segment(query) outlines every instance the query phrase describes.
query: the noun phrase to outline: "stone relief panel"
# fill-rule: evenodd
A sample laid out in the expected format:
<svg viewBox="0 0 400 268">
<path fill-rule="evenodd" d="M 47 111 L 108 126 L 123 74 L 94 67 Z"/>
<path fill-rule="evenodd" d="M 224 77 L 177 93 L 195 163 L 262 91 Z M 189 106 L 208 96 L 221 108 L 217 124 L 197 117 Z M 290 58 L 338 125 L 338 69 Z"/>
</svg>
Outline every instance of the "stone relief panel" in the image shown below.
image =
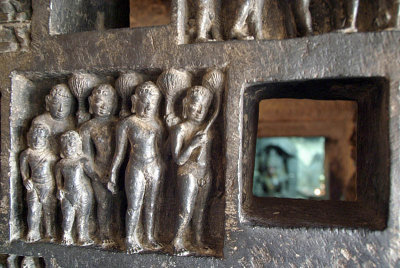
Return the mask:
<svg viewBox="0 0 400 268">
<path fill-rule="evenodd" d="M 182 5 L 180 15 L 186 17 L 185 43 L 194 43 L 212 41 L 235 40 L 283 39 L 321 34 L 330 32 L 347 33 L 386 30 L 400 30 L 400 1 L 396 0 L 363 1 L 355 0 L 348 1 L 336 0 L 318 0 L 314 1 L 306 0 L 287 1 L 259 0 L 237 0 L 233 1 L 221 0 L 208 0 L 198 1 L 188 0 L 186 5 Z"/>
<path fill-rule="evenodd" d="M 27 0 L 5 0 L 0 2 L 0 53 L 10 52 L 14 52 L 20 50 L 25 51 L 29 48 L 30 40 L 30 35 L 31 6 L 31 1 Z"/>
<path fill-rule="evenodd" d="M 213 124 L 222 120 L 221 105 L 225 82 L 224 71 L 216 69 L 192 71 L 169 69 L 159 73 L 127 71 L 109 74 L 77 73 L 44 79 L 35 75 L 14 74 L 12 113 L 18 113 L 19 117 L 13 124 L 13 139 L 19 139 L 15 144 L 15 162 L 10 161 L 14 173 L 12 177 L 13 237 L 29 243 L 39 241 L 66 245 L 91 246 L 111 250 L 124 251 L 129 254 L 144 252 L 156 252 L 173 254 L 181 256 L 222 256 L 224 229 L 223 150 L 221 143 L 223 132 L 223 123 Z M 21 103 L 27 108 L 21 111 Z"/>
</svg>

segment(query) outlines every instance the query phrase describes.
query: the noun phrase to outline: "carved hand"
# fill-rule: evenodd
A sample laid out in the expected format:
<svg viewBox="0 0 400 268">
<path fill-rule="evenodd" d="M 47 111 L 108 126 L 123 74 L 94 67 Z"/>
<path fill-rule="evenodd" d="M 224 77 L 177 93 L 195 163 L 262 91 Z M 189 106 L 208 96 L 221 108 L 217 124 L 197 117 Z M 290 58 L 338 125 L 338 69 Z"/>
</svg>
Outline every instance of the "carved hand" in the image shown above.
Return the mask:
<svg viewBox="0 0 400 268">
<path fill-rule="evenodd" d="M 26 179 L 24 182 L 24 184 L 25 188 L 29 191 L 33 191 L 33 183 L 31 179 Z"/>
<path fill-rule="evenodd" d="M 115 183 L 111 181 L 109 181 L 107 185 L 108 190 L 112 193 L 115 194 L 117 193 L 117 187 Z"/>
<path fill-rule="evenodd" d="M 180 118 L 171 113 L 172 114 L 168 114 L 165 118 L 165 121 L 168 127 L 169 128 L 170 128 L 180 123 Z"/>
<path fill-rule="evenodd" d="M 58 190 L 57 195 L 57 199 L 61 201 L 63 198 L 64 200 L 65 195 L 65 191 L 63 189 L 59 189 L 61 190 Z"/>
<path fill-rule="evenodd" d="M 195 135 L 191 142 L 191 146 L 195 148 L 200 146 L 206 143 L 207 139 L 207 135 L 205 133 L 201 133 L 201 132 L 197 134 L 196 133 L 196 137 Z"/>
</svg>

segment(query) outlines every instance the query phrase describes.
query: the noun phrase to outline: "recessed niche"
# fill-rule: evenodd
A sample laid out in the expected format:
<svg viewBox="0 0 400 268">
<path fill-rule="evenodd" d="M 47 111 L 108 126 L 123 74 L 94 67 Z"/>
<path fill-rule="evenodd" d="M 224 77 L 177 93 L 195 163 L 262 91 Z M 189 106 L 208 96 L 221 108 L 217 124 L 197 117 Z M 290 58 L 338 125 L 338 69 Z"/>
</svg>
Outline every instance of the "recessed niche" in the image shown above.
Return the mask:
<svg viewBox="0 0 400 268">
<path fill-rule="evenodd" d="M 117 28 L 129 28 L 129 0 L 98 0 L 94 1 L 78 0 L 74 1 L 66 0 L 51 0 L 50 5 L 50 12 L 49 31 L 50 35 L 57 35 L 88 31 L 101 30 Z"/>
<path fill-rule="evenodd" d="M 331 79 L 261 84 L 247 88 L 244 93 L 243 118 L 242 169 L 240 201 L 241 221 L 246 224 L 265 226 L 296 227 L 302 226 L 313 227 L 341 227 L 382 229 L 386 227 L 388 204 L 390 190 L 389 171 L 388 92 L 388 81 L 382 78 L 355 78 L 353 79 Z"/>
<path fill-rule="evenodd" d="M 132 28 L 136 27 L 153 26 L 166 25 L 170 23 L 171 19 L 171 0 L 130 0 L 130 27 Z"/>
</svg>

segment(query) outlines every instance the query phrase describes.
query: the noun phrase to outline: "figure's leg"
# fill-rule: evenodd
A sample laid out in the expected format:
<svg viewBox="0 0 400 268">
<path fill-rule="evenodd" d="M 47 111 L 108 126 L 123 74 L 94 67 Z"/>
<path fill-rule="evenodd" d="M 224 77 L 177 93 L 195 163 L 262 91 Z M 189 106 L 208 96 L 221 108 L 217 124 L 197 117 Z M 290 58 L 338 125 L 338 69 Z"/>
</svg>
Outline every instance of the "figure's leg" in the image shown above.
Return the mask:
<svg viewBox="0 0 400 268">
<path fill-rule="evenodd" d="M 333 10 L 332 15 L 333 15 L 334 29 L 338 29 L 342 28 L 341 10 L 342 6 L 338 0 L 330 0 L 330 3 Z"/>
<path fill-rule="evenodd" d="M 128 207 L 127 205 L 126 222 L 126 244 L 128 253 L 134 253 L 142 251 L 143 247 L 139 241 L 138 233 L 138 229 L 140 217 L 142 212 L 142 207 L 146 181 L 142 172 L 134 169 L 127 167 L 134 170 L 128 170 L 125 181 L 126 192 Z"/>
<path fill-rule="evenodd" d="M 56 209 L 57 201 L 55 197 L 53 195 L 51 190 L 49 195 L 43 202 L 44 223 L 46 232 L 46 237 L 50 239 L 52 241 L 54 240 L 56 236 L 55 231 L 55 227 Z"/>
<path fill-rule="evenodd" d="M 295 11 L 297 18 L 297 20 L 302 32 L 307 36 L 311 35 L 313 34 L 312 23 L 312 18 L 311 13 L 309 9 L 310 4 L 310 0 L 296 0 L 296 6 Z"/>
<path fill-rule="evenodd" d="M 211 14 L 211 31 L 213 39 L 214 39 L 217 41 L 221 41 L 223 40 L 221 32 L 221 19 L 220 21 L 221 15 L 221 8 L 220 4 L 218 0 L 211 0 L 213 5 L 211 7 L 213 10 Z"/>
<path fill-rule="evenodd" d="M 235 21 L 230 34 L 232 39 L 244 39 L 248 36 L 247 35 L 243 30 L 251 8 L 251 0 L 244 0 L 237 13 L 235 19 Z"/>
<path fill-rule="evenodd" d="M 193 216 L 193 222 L 196 241 L 197 244 L 200 249 L 209 249 L 203 244 L 204 233 L 205 219 L 205 215 L 209 197 L 212 184 L 210 174 L 207 174 L 204 179 L 204 185 L 199 188 L 199 193 L 196 201 L 195 208 Z"/>
<path fill-rule="evenodd" d="M 143 210 L 144 218 L 144 224 L 146 229 L 145 234 L 146 232 L 147 239 L 152 249 L 160 249 L 161 245 L 156 241 L 154 232 L 155 226 L 155 220 L 158 215 L 158 206 L 157 201 L 159 200 L 159 196 L 161 187 L 161 182 L 162 176 L 161 167 L 157 167 L 148 171 L 147 174 L 149 183 L 144 195 L 144 212 Z"/>
<path fill-rule="evenodd" d="M 97 221 L 100 238 L 103 244 L 108 245 L 113 243 L 111 236 L 111 223 L 113 219 L 112 214 L 112 194 L 106 189 L 102 183 L 93 180 L 92 185 L 94 191 L 97 204 Z"/>
<path fill-rule="evenodd" d="M 251 18 L 251 30 L 256 40 L 260 40 L 263 39 L 263 33 L 262 29 L 263 25 L 262 21 L 262 17 L 264 2 L 264 0 L 255 0 L 254 5 L 254 7 L 250 14 Z"/>
<path fill-rule="evenodd" d="M 69 245 L 73 244 L 72 231 L 72 229 L 75 217 L 75 209 L 72 205 L 68 200 L 64 198 L 61 202 L 61 207 L 63 216 L 63 220 L 62 224 L 63 234 L 62 243 L 68 245 Z"/>
<path fill-rule="evenodd" d="M 181 205 L 178 222 L 178 227 L 177 231 L 176 236 L 173 242 L 175 249 L 178 254 L 185 255 L 190 253 L 188 249 L 186 248 L 188 243 L 186 236 L 187 230 L 189 228 L 189 224 L 192 218 L 193 213 L 195 205 L 196 198 L 198 193 L 198 187 L 197 183 L 195 179 L 192 175 L 186 175 L 178 178 L 180 184 L 180 201 Z"/>
<path fill-rule="evenodd" d="M 37 241 L 41 239 L 40 230 L 40 225 L 42 213 L 42 205 L 39 201 L 36 191 L 32 190 L 27 192 L 28 214 L 27 220 L 28 224 L 28 229 L 29 229 L 27 237 L 27 241 L 29 242 L 33 242 Z"/>
<path fill-rule="evenodd" d="M 197 35 L 196 42 L 204 42 L 208 41 L 207 34 L 211 27 L 210 12 L 212 12 L 210 9 L 210 3 L 208 3 L 212 0 L 198 0 L 198 9 L 196 21 L 197 25 Z"/>
<path fill-rule="evenodd" d="M 357 28 L 356 25 L 358 12 L 359 6 L 359 0 L 351 0 L 347 1 L 346 2 L 346 7 L 345 5 L 346 13 L 346 28 L 341 30 L 340 32 L 347 33 L 352 33 L 357 32 Z"/>
<path fill-rule="evenodd" d="M 90 238 L 89 231 L 89 217 L 91 212 L 92 204 L 92 196 L 88 196 L 90 197 L 86 199 L 83 199 L 79 205 L 76 210 L 77 218 L 77 227 L 79 243 L 84 246 L 91 245 L 95 242 Z"/>
</svg>

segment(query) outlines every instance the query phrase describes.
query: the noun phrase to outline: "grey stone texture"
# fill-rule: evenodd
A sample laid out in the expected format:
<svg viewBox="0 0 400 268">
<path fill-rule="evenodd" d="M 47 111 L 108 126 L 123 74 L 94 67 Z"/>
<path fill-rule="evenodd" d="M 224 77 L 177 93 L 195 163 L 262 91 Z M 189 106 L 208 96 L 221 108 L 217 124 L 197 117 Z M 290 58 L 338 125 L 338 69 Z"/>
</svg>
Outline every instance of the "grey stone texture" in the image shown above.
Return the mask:
<svg viewBox="0 0 400 268">
<path fill-rule="evenodd" d="M 400 128 L 399 122 L 400 110 L 400 32 L 390 31 L 345 34 L 334 32 L 301 38 L 282 40 L 232 41 L 185 44 L 186 18 L 183 0 L 173 0 L 171 24 L 165 26 L 81 32 L 79 27 L 70 34 L 52 35 L 49 23 L 51 15 L 50 0 L 33 1 L 31 50 L 0 54 L 1 126 L 0 233 L 0 254 L 41 257 L 48 267 L 298 267 L 395 267 L 400 265 L 400 160 L 399 156 Z M 120 71 L 139 71 L 155 77 L 168 68 L 189 70 L 199 78 L 209 67 L 225 70 L 226 82 L 222 100 L 222 110 L 214 125 L 220 136 L 215 142 L 218 146 L 213 153 L 213 159 L 218 167 L 215 172 L 222 185 L 223 193 L 210 208 L 210 231 L 224 251 L 219 257 L 181 257 L 164 254 L 133 254 L 93 247 L 68 246 L 45 242 L 27 243 L 22 239 L 26 232 L 26 210 L 22 181 L 19 174 L 18 157 L 26 147 L 26 135 L 33 118 L 44 112 L 44 98 L 54 84 L 65 83 L 72 73 L 82 71 L 116 77 Z M 244 139 L 246 133 L 255 130 L 243 127 L 246 121 L 245 98 L 257 86 L 268 92 L 270 83 L 296 83 L 302 81 L 313 81 L 359 79 L 365 82 L 355 83 L 355 92 L 338 83 L 343 93 L 350 99 L 370 81 L 376 78 L 386 81 L 371 94 L 362 95 L 362 104 L 366 106 L 364 116 L 372 115 L 379 124 L 361 126 L 372 150 L 361 149 L 357 152 L 364 153 L 364 165 L 358 164 L 358 182 L 371 177 L 380 211 L 375 211 L 383 220 L 378 227 L 363 222 L 354 226 L 351 221 L 336 225 L 334 210 L 324 210 L 327 222 L 317 225 L 299 220 L 299 214 L 309 214 L 308 205 L 295 213 L 290 205 L 279 211 L 262 215 L 255 221 L 250 220 L 246 212 L 246 168 L 255 157 L 242 148 L 254 146 L 254 139 Z M 310 96 L 303 87 L 295 88 L 294 97 Z M 281 221 L 285 214 L 293 218 L 289 228 Z M 362 205 L 369 193 L 360 192 L 360 199 L 354 203 Z M 378 96 L 383 104 L 375 108 L 373 96 Z M 366 144 L 361 133 L 358 138 L 358 147 Z M 318 1 L 309 8 L 315 16 L 315 5 L 326 1 Z M 327 90 L 335 96 L 335 85 Z M 274 96 L 279 96 L 281 90 L 274 88 Z M 368 136 L 367 131 L 384 134 Z M 355 215 L 364 211 L 351 210 Z M 274 2 L 266 1 L 265 7 Z M 220 224 L 223 229 L 222 236 L 219 228 Z"/>
</svg>

